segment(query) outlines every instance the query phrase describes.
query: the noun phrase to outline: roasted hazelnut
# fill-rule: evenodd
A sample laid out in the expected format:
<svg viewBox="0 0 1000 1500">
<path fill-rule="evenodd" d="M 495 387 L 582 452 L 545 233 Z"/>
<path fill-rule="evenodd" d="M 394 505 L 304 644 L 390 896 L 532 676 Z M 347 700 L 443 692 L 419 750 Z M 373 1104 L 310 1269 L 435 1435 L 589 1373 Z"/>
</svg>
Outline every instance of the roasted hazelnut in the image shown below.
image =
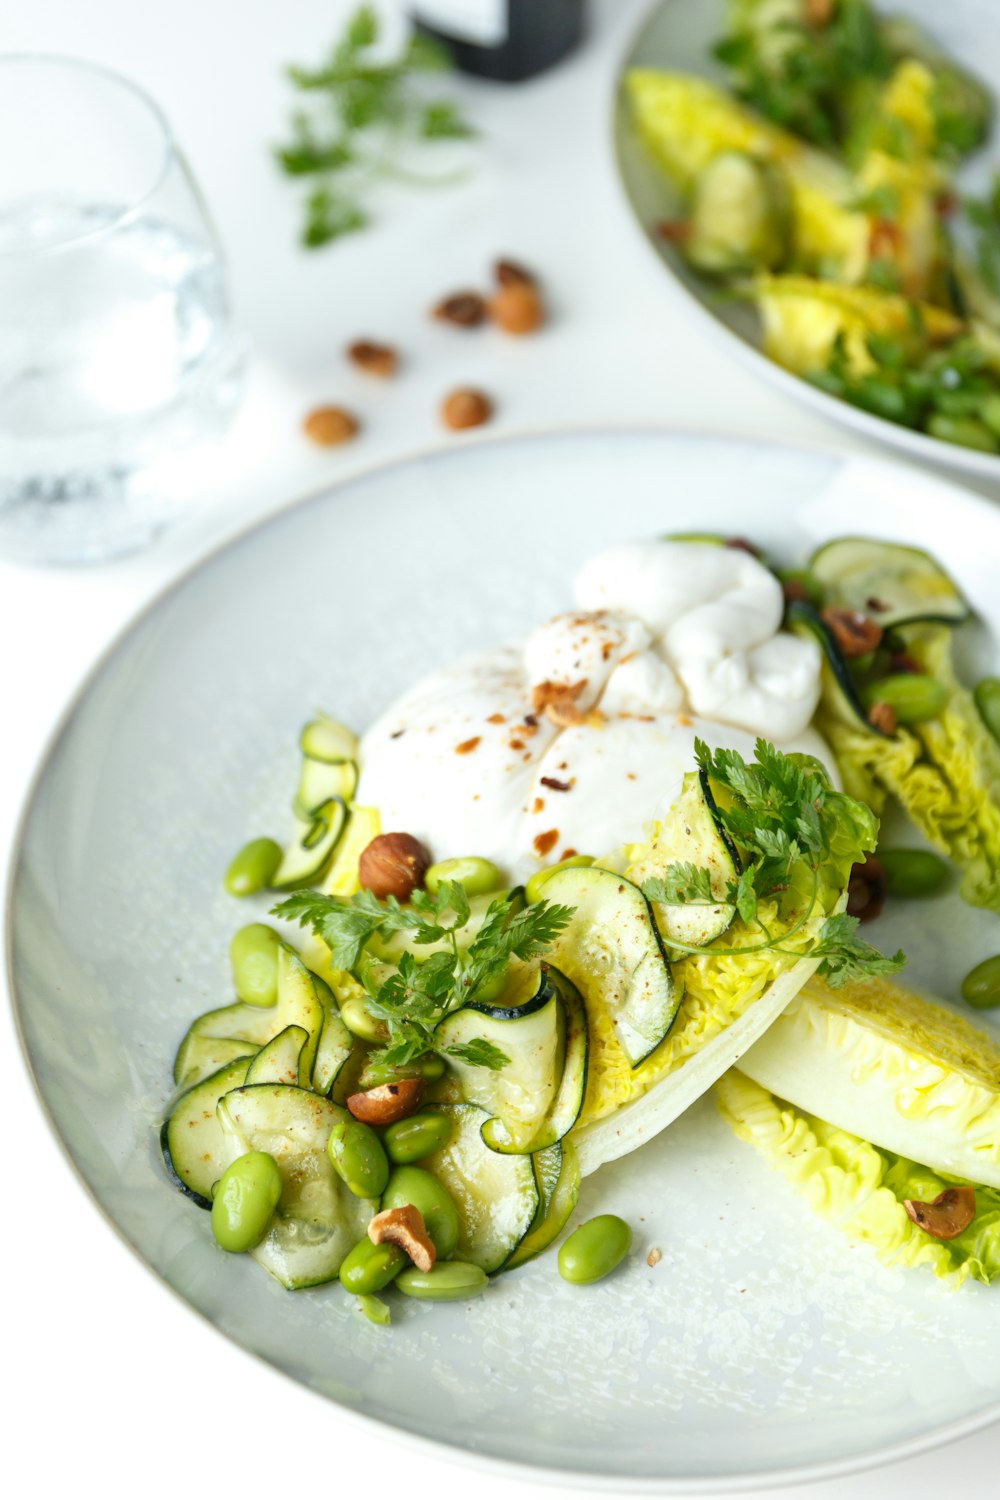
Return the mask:
<svg viewBox="0 0 1000 1500">
<path fill-rule="evenodd" d="M 392 346 L 379 344 L 369 340 L 357 340 L 347 348 L 347 355 L 351 362 L 364 372 L 381 378 L 388 378 L 395 374 L 398 367 L 398 353 Z"/>
<path fill-rule="evenodd" d="M 412 1114 L 421 1104 L 424 1094 L 424 1082 L 422 1078 L 407 1078 L 350 1095 L 347 1100 L 347 1108 L 355 1118 L 367 1124 L 379 1126 L 391 1124 Z"/>
<path fill-rule="evenodd" d="M 863 612 L 831 607 L 821 610 L 822 617 L 844 657 L 850 659 L 861 658 L 877 648 L 881 642 L 883 634 L 882 626 Z"/>
<path fill-rule="evenodd" d="M 385 1210 L 375 1215 L 368 1224 L 368 1237 L 373 1244 L 391 1243 L 398 1246 L 421 1271 L 429 1271 L 436 1261 L 436 1249 L 429 1235 L 421 1212 L 412 1203 Z"/>
<path fill-rule="evenodd" d="M 944 1190 L 931 1203 L 917 1200 L 904 1200 L 904 1208 L 910 1219 L 929 1235 L 940 1240 L 950 1240 L 961 1234 L 969 1225 L 976 1214 L 976 1199 L 974 1187 L 969 1186 L 956 1186 Z"/>
<path fill-rule="evenodd" d="M 489 305 L 490 316 L 496 324 L 509 334 L 520 336 L 534 332 L 541 327 L 545 319 L 544 308 L 541 296 L 536 286 L 530 282 L 514 281 L 500 287 L 491 299 Z"/>
<path fill-rule="evenodd" d="M 359 863 L 359 879 L 361 886 L 382 899 L 391 896 L 402 902 L 407 901 L 415 889 L 422 885 L 425 873 L 431 862 L 429 853 L 417 839 L 405 833 L 392 832 L 380 835 L 373 839 L 362 852 Z"/>
<path fill-rule="evenodd" d="M 522 285 L 537 286 L 537 279 L 531 272 L 517 262 L 502 258 L 495 263 L 494 270 L 495 279 L 499 287 L 506 287 L 514 285 Z"/>
<path fill-rule="evenodd" d="M 897 717 L 896 710 L 889 704 L 880 700 L 873 703 L 868 710 L 867 718 L 872 727 L 887 735 L 894 735 L 897 727 Z"/>
<path fill-rule="evenodd" d="M 303 430 L 312 441 L 321 446 L 335 446 L 353 439 L 359 431 L 359 423 L 351 413 L 342 408 L 331 406 L 317 407 L 307 415 L 303 423 Z"/>
<path fill-rule="evenodd" d="M 848 885 L 847 913 L 863 922 L 874 919 L 882 912 L 887 892 L 887 880 L 883 866 L 876 857 L 869 855 L 864 862 L 853 865 Z"/>
<path fill-rule="evenodd" d="M 483 392 L 470 388 L 459 388 L 449 394 L 441 405 L 441 417 L 444 425 L 453 430 L 462 430 L 482 425 L 490 420 L 493 410 L 491 401 Z"/>
<path fill-rule="evenodd" d="M 560 683 L 547 680 L 533 685 L 531 690 L 533 711 L 537 715 L 544 715 L 553 723 L 561 727 L 569 727 L 582 723 L 585 717 L 576 701 L 587 685 L 587 678 L 572 684 Z"/>
<path fill-rule="evenodd" d="M 432 314 L 435 319 L 446 322 L 458 327 L 471 328 L 481 325 L 486 317 L 487 311 L 486 300 L 477 292 L 465 291 L 452 294 L 445 298 L 434 307 Z"/>
</svg>

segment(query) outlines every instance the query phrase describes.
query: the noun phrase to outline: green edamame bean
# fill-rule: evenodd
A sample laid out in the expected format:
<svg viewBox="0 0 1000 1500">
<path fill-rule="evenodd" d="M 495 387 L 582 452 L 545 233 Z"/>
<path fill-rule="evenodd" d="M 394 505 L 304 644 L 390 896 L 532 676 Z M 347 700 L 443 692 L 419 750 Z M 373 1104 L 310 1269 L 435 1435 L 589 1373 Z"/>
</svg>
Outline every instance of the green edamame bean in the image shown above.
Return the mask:
<svg viewBox="0 0 1000 1500">
<path fill-rule="evenodd" d="M 371 1127 L 360 1121 L 351 1119 L 338 1122 L 333 1128 L 328 1140 L 327 1151 L 331 1165 L 355 1196 L 370 1199 L 379 1198 L 386 1188 L 389 1178 L 389 1162 L 380 1140 Z"/>
<path fill-rule="evenodd" d="M 949 694 L 946 685 L 923 673 L 900 673 L 889 675 L 869 684 L 865 691 L 865 705 L 870 707 L 877 702 L 887 703 L 895 712 L 897 721 L 902 724 L 915 724 L 937 717 L 947 704 Z"/>
<path fill-rule="evenodd" d="M 974 698 L 979 714 L 987 728 L 996 740 L 1000 743 L 1000 677 L 986 677 L 979 682 L 974 690 Z"/>
<path fill-rule="evenodd" d="M 252 923 L 238 930 L 233 936 L 230 946 L 230 958 L 236 993 L 244 1003 L 262 1007 L 273 1006 L 277 1000 L 277 974 L 280 939 L 273 929 L 262 923 Z"/>
<path fill-rule="evenodd" d="M 371 1295 L 385 1288 L 399 1273 L 408 1262 L 405 1252 L 397 1246 L 388 1242 L 378 1245 L 365 1238 L 357 1243 L 348 1253 L 340 1267 L 339 1278 L 343 1286 L 352 1293 L 359 1296 Z"/>
<path fill-rule="evenodd" d="M 246 843 L 232 859 L 224 877 L 225 888 L 232 895 L 238 897 L 249 896 L 269 887 L 282 861 L 282 848 L 271 838 L 257 838 Z"/>
<path fill-rule="evenodd" d="M 954 417 L 943 414 L 933 414 L 927 422 L 927 431 L 932 436 L 946 442 L 990 453 L 997 453 L 1000 449 L 1000 438 L 984 423 L 973 418 Z"/>
<path fill-rule="evenodd" d="M 426 1112 L 416 1114 L 392 1124 L 385 1130 L 383 1140 L 386 1152 L 394 1164 L 407 1165 L 421 1160 L 447 1144 L 452 1134 L 452 1120 L 445 1114 Z"/>
<path fill-rule="evenodd" d="M 359 995 L 349 995 L 340 1002 L 340 1016 L 350 1032 L 360 1039 L 375 1044 L 384 1044 L 388 1039 L 388 1030 L 385 1023 L 371 1016 L 367 1009 L 363 997 Z"/>
<path fill-rule="evenodd" d="M 503 877 L 497 866 L 491 861 L 482 857 L 469 856 L 453 858 L 435 863 L 427 869 L 424 880 L 427 890 L 435 895 L 443 881 L 458 882 L 469 896 L 483 895 L 499 890 L 503 882 Z"/>
<path fill-rule="evenodd" d="M 435 1264 L 429 1272 L 423 1272 L 413 1265 L 401 1273 L 396 1282 L 398 1289 L 406 1295 L 420 1300 L 443 1301 L 462 1300 L 478 1295 L 485 1290 L 488 1280 L 485 1272 L 479 1267 L 469 1263 L 441 1261 Z"/>
<path fill-rule="evenodd" d="M 439 1260 L 447 1260 L 455 1251 L 459 1233 L 459 1218 L 457 1209 L 446 1188 L 431 1172 L 419 1167 L 407 1165 L 396 1167 L 392 1172 L 381 1203 L 382 1210 L 409 1205 L 419 1209 Z"/>
<path fill-rule="evenodd" d="M 1000 954 L 981 961 L 968 973 L 962 983 L 962 995 L 967 1003 L 977 1009 L 989 1009 L 1000 1006 Z"/>
<path fill-rule="evenodd" d="M 632 1236 L 630 1226 L 616 1215 L 604 1214 L 586 1221 L 569 1236 L 560 1249 L 558 1257 L 558 1269 L 564 1280 L 577 1285 L 589 1284 L 598 1281 L 612 1272 L 627 1255 L 631 1247 Z"/>
<path fill-rule="evenodd" d="M 543 888 L 548 879 L 556 872 L 567 868 L 592 866 L 595 862 L 594 857 L 585 855 L 575 855 L 534 873 L 527 881 L 525 891 L 527 902 L 532 903 L 541 899 Z"/>
<path fill-rule="evenodd" d="M 224 1172 L 215 1189 L 211 1212 L 211 1225 L 214 1237 L 222 1249 L 233 1253 L 242 1253 L 251 1250 L 264 1239 L 281 1195 L 282 1183 L 279 1170 L 273 1156 L 262 1152 L 250 1152 L 236 1159 Z"/>
<path fill-rule="evenodd" d="M 374 1062 L 366 1064 L 358 1082 L 361 1089 L 367 1089 L 409 1078 L 419 1077 L 428 1082 L 433 1082 L 443 1077 L 445 1069 L 445 1061 L 436 1054 L 429 1053 L 406 1064 L 394 1067 L 383 1063 Z"/>
<path fill-rule="evenodd" d="M 933 895 L 939 890 L 947 879 L 948 867 L 944 860 L 932 852 L 913 849 L 902 848 L 898 849 L 878 849 L 876 857 L 884 868 L 889 893 L 895 896 L 910 898 L 918 898 Z"/>
</svg>

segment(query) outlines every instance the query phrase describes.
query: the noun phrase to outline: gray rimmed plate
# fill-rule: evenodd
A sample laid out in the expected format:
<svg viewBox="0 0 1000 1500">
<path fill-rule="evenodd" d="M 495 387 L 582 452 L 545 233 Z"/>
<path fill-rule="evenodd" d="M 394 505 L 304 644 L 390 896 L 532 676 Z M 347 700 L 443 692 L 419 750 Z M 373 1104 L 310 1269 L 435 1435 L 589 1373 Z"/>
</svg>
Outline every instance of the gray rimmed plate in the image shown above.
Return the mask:
<svg viewBox="0 0 1000 1500">
<path fill-rule="evenodd" d="M 665 269 L 664 290 L 676 298 L 689 316 L 697 318 L 707 335 L 757 374 L 788 394 L 866 436 L 897 447 L 917 461 L 930 462 L 1000 481 L 1000 456 L 948 444 L 876 416 L 833 397 L 806 380 L 788 372 L 761 352 L 758 319 L 752 308 L 720 292 L 690 269 L 683 256 L 654 232 L 656 223 L 679 216 L 681 206 L 678 196 L 637 137 L 624 91 L 624 76 L 631 67 L 656 68 L 697 74 L 724 83 L 724 72 L 711 56 L 712 43 L 725 31 L 725 0 L 658 0 L 637 33 L 623 59 L 614 117 L 614 141 L 619 178 L 638 227 Z M 879 2 L 877 8 L 912 15 L 960 62 L 995 87 L 1000 98 L 1000 33 L 992 0 L 952 0 L 944 7 L 936 0 L 905 0 L 897 5 Z M 970 191 L 981 192 L 988 179 L 992 151 L 986 149 L 963 168 L 959 181 Z"/>
<path fill-rule="evenodd" d="M 926 1275 L 888 1271 L 815 1218 L 727 1130 L 707 1100 L 636 1155 L 587 1180 L 578 1215 L 615 1210 L 635 1226 L 635 1250 L 625 1270 L 588 1290 L 562 1284 L 551 1256 L 499 1279 L 477 1303 L 399 1306 L 391 1331 L 362 1322 L 338 1286 L 289 1295 L 250 1262 L 216 1251 L 204 1215 L 171 1187 L 158 1157 L 157 1134 L 173 1051 L 189 1019 L 229 995 L 226 950 L 232 930 L 267 906 L 227 899 L 220 879 L 232 850 L 253 832 L 287 830 L 299 724 L 319 705 L 359 726 L 420 671 L 465 649 L 513 636 L 569 602 L 572 573 L 591 552 L 617 539 L 691 528 L 750 534 L 787 562 L 839 531 L 879 534 L 934 548 L 964 585 L 983 619 L 962 644 L 972 671 L 995 663 L 1000 615 L 995 586 L 1000 514 L 983 501 L 898 466 L 704 437 L 622 432 L 542 437 L 466 447 L 378 471 L 281 513 L 209 558 L 147 610 L 96 668 L 52 743 L 25 813 L 10 895 L 10 977 L 27 1056 L 54 1125 L 101 1208 L 158 1275 L 234 1340 L 352 1411 L 469 1455 L 613 1487 L 709 1492 L 841 1472 L 952 1437 L 1000 1415 L 1000 1295 L 975 1285 L 952 1295 Z M 914 981 L 945 993 L 995 941 L 995 921 L 948 898 L 882 921 L 878 941 L 910 949 Z"/>
</svg>

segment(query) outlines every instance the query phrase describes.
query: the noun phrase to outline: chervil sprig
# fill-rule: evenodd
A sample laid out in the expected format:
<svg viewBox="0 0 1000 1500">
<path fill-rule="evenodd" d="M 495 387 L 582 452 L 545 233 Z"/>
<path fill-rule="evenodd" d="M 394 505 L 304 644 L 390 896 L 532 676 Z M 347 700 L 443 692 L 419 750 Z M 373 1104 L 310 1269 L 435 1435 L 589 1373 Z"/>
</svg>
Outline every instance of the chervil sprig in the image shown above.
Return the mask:
<svg viewBox="0 0 1000 1500">
<path fill-rule="evenodd" d="M 404 933 L 415 947 L 444 942 L 448 945 L 420 960 L 412 951 L 405 951 L 390 975 L 372 978 L 371 971 L 360 971 L 369 993 L 367 1005 L 372 1016 L 387 1023 L 390 1040 L 377 1059 L 391 1066 L 402 1066 L 436 1047 L 435 1030 L 445 1015 L 466 1003 L 482 987 L 502 978 L 511 957 L 527 960 L 542 955 L 572 916 L 572 909 L 539 901 L 521 910 L 513 892 L 495 897 L 473 942 L 463 949 L 456 936 L 468 922 L 471 910 L 464 888 L 456 882 L 442 882 L 436 892 L 416 891 L 407 907 L 390 897 L 382 902 L 365 890 L 349 898 L 336 898 L 307 890 L 296 892 L 273 908 L 273 914 L 309 927 L 328 946 L 334 968 L 356 970 L 369 939 Z M 476 1066 L 497 1070 L 510 1061 L 500 1049 L 486 1042 L 475 1041 L 442 1050 Z"/>
<path fill-rule="evenodd" d="M 814 942 L 803 948 L 790 943 L 812 918 L 820 901 L 836 899 L 847 883 L 852 865 L 875 847 L 878 823 L 867 807 L 833 788 L 821 764 L 809 756 L 784 754 L 762 739 L 758 739 L 752 764 L 733 749 L 713 750 L 696 740 L 696 760 L 702 776 L 729 795 L 716 800 L 714 814 L 726 839 L 737 849 L 742 867 L 737 878 L 728 880 L 722 897 L 708 867 L 673 862 L 659 877 L 645 881 L 642 888 L 648 900 L 673 905 L 732 905 L 748 927 L 758 929 L 760 939 L 734 948 L 713 944 L 711 951 L 720 955 L 741 956 L 767 950 L 799 957 L 809 954 L 821 957 L 820 972 L 833 987 L 864 977 L 885 976 L 898 972 L 905 962 L 902 952 L 888 959 L 856 934 L 857 920 L 844 914 L 829 915 Z M 761 901 L 784 897 L 793 919 L 777 937 L 764 926 L 758 914 Z M 680 953 L 699 953 L 702 949 L 672 938 L 669 943 Z"/>
</svg>

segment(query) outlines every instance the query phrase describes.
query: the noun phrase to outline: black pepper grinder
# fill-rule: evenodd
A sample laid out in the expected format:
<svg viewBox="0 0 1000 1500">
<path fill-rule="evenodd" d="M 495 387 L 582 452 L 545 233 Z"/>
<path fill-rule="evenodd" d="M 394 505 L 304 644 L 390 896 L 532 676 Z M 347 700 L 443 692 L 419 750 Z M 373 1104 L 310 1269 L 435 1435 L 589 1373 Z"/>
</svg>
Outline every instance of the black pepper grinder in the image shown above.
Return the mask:
<svg viewBox="0 0 1000 1500">
<path fill-rule="evenodd" d="M 527 79 L 556 64 L 575 47 L 583 35 L 585 0 L 413 0 L 410 11 L 419 30 L 446 44 L 458 69 L 500 81 L 515 82 Z"/>
</svg>

